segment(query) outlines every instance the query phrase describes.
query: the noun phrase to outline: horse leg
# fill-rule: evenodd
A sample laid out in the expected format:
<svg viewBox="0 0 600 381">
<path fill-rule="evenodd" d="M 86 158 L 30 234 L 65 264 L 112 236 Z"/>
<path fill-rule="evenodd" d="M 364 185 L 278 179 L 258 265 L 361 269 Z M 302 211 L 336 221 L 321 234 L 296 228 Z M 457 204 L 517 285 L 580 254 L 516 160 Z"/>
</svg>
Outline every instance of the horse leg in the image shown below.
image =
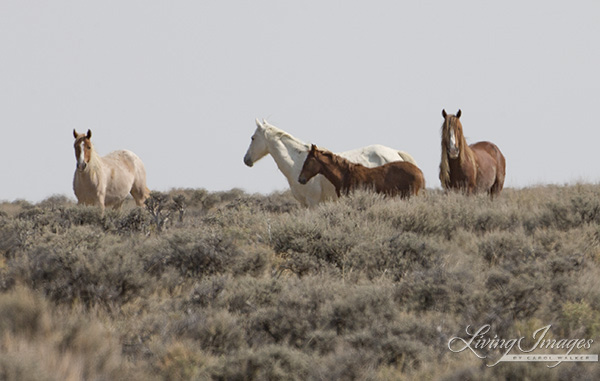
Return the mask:
<svg viewBox="0 0 600 381">
<path fill-rule="evenodd" d="M 502 178 L 496 178 L 496 179 L 489 191 L 490 197 L 493 199 L 495 195 L 498 195 L 501 191 L 503 189 L 503 185 L 504 179 Z"/>
<path fill-rule="evenodd" d="M 498 161 L 499 163 L 499 167 L 497 168 L 496 179 L 494 184 L 490 190 L 496 194 L 499 194 L 503 187 L 505 179 L 505 160 L 503 156 L 500 156 Z"/>
<path fill-rule="evenodd" d="M 101 213 L 101 217 L 103 217 L 105 213 L 105 206 L 104 201 L 102 201 L 98 203 L 99 208 L 100 206 Z"/>
<path fill-rule="evenodd" d="M 112 209 L 114 210 L 118 210 L 116 211 L 120 210 L 122 205 L 124 201 L 124 199 L 123 199 L 118 202 L 114 202 L 116 203 L 112 204 Z"/>
<path fill-rule="evenodd" d="M 101 211 L 101 215 L 102 217 L 104 216 L 105 208 L 105 194 L 101 192 L 101 193 L 98 194 L 96 204 L 100 207 Z"/>
<path fill-rule="evenodd" d="M 408 192 L 408 196 L 418 196 L 420 191 L 421 191 L 421 184 L 417 183 L 410 185 Z"/>
<path fill-rule="evenodd" d="M 503 188 L 505 176 L 504 169 L 502 166 L 503 162 L 493 168 L 495 169 L 494 183 L 491 186 L 488 191 L 489 194 L 492 199 L 497 195 L 500 193 Z"/>
<path fill-rule="evenodd" d="M 465 189 L 465 192 L 467 196 L 471 196 L 477 193 L 477 188 L 476 184 L 468 183 Z"/>
<path fill-rule="evenodd" d="M 140 188 L 135 186 L 131 189 L 130 193 L 134 199 L 136 204 L 139 208 L 143 206 L 145 201 L 149 196 L 150 192 L 148 188 L 144 186 L 141 190 Z"/>
</svg>

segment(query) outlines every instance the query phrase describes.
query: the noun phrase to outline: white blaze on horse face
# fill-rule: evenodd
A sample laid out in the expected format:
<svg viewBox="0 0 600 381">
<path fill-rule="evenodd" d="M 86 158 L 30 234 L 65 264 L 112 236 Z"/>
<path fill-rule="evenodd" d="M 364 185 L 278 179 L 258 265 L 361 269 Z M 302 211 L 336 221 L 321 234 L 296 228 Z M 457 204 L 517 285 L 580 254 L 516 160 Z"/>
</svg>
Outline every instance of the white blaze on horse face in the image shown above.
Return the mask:
<svg viewBox="0 0 600 381">
<path fill-rule="evenodd" d="M 82 140 L 79 144 L 79 155 L 77 159 L 77 168 L 83 171 L 86 167 L 87 163 L 85 161 L 85 156 L 84 141 Z"/>
<path fill-rule="evenodd" d="M 456 133 L 455 132 L 454 128 L 450 128 L 450 139 L 449 154 L 450 158 L 454 159 L 458 157 L 459 153 L 459 149 L 457 145 Z"/>
</svg>

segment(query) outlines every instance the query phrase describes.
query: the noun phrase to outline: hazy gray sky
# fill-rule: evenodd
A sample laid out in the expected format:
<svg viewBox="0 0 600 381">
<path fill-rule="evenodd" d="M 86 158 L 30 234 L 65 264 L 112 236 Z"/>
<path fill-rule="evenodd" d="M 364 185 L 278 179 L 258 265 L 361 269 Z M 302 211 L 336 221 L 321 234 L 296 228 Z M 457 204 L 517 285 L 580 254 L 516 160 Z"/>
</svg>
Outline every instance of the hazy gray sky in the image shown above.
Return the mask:
<svg viewBox="0 0 600 381">
<path fill-rule="evenodd" d="M 264 193 L 287 188 L 287 183 L 269 156 L 248 169 L 242 160 L 255 127 L 254 118 L 262 118 L 299 138 L 339 152 L 378 142 L 413 154 L 425 174 L 428 187 L 439 187 L 441 108 L 453 113 L 461 107 L 463 124 L 468 141 L 491 140 L 500 147 L 507 159 L 506 187 L 521 187 L 543 183 L 592 182 L 599 181 L 598 154 L 600 99 L 600 1 L 414 1 L 158 1 L 1 1 L 0 5 L 0 200 L 40 200 L 56 193 L 73 197 L 72 181 L 75 164 L 72 129 L 93 130 L 93 142 L 101 155 L 124 147 L 137 153 L 146 165 L 149 188 L 164 191 L 178 186 L 223 191 L 234 187 Z"/>
</svg>

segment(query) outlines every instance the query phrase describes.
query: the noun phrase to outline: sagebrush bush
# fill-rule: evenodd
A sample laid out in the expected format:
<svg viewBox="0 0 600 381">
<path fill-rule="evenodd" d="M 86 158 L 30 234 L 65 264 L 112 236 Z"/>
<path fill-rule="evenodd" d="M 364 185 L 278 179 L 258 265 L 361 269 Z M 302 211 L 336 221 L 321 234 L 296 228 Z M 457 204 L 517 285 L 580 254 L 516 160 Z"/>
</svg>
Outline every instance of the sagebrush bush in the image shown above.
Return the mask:
<svg viewBox="0 0 600 381">
<path fill-rule="evenodd" d="M 69 234 L 48 236 L 46 240 L 38 241 L 12 261 L 9 271 L 6 275 L 43 292 L 48 298 L 61 303 L 70 303 L 77 301 L 92 305 L 98 303 L 108 304 L 125 302 L 130 296 L 142 289 L 147 280 L 143 270 L 142 259 L 131 254 L 133 248 L 129 240 L 115 236 L 103 234 L 98 228 L 87 226 L 77 226 L 69 230 Z"/>
<path fill-rule="evenodd" d="M 148 272 L 155 275 L 162 273 L 169 267 L 176 269 L 182 277 L 189 277 L 193 278 L 205 275 L 217 274 L 227 272 L 233 264 L 234 260 L 242 254 L 230 237 L 223 235 L 219 232 L 203 232 L 195 230 L 187 230 L 163 237 L 163 244 L 158 246 L 152 251 L 139 254 L 145 256 L 145 267 Z"/>
<path fill-rule="evenodd" d="M 188 339 L 196 342 L 203 351 L 219 356 L 243 349 L 245 349 L 246 341 L 245 333 L 238 318 L 227 310 L 221 309 L 214 310 L 210 309 L 200 309 L 187 314 L 180 319 L 174 319 L 168 327 L 169 331 L 167 335 L 172 336 L 176 339 Z"/>
<path fill-rule="evenodd" d="M 551 324 L 553 337 L 595 339 L 600 332 L 600 185 L 580 185 L 506 189 L 498 199 L 432 190 L 408 200 L 394 199 L 363 191 L 308 209 L 300 207 L 289 192 L 249 195 L 238 189 L 215 193 L 200 189 L 177 189 L 163 194 L 173 209 L 159 230 L 150 212 L 128 200 L 121 211 L 107 210 L 103 217 L 98 208 L 79 206 L 65 196 L 53 196 L 35 205 L 24 201 L 0 204 L 0 379 L 218 379 L 449 379 L 597 379 L 600 371 L 590 364 L 565 363 L 551 370 L 543 364 L 504 363 L 492 368 L 472 354 L 449 352 L 448 338 L 465 335 L 465 328 L 490 324 L 497 337 L 528 337 L 538 328 Z M 489 350 L 486 354 L 494 360 L 500 353 Z M 589 353 L 600 350 L 596 342 Z"/>
<path fill-rule="evenodd" d="M 38 334 L 45 335 L 50 330 L 46 308 L 45 301 L 25 288 L 19 287 L 12 292 L 0 295 L 0 335 L 4 335 L 23 336 L 29 338 L 33 337 Z"/>
<path fill-rule="evenodd" d="M 0 341 L 0 378 L 8 381 L 35 380 L 52 380 L 115 379 L 148 380 L 155 379 L 150 372 L 127 361 L 121 354 L 121 345 L 118 335 L 113 334 L 106 326 L 97 320 L 83 317 L 75 311 L 71 311 L 67 314 L 60 308 L 55 307 L 48 303 L 38 294 L 19 285 L 16 289 L 0 296 L 0 333 L 3 337 Z"/>
</svg>

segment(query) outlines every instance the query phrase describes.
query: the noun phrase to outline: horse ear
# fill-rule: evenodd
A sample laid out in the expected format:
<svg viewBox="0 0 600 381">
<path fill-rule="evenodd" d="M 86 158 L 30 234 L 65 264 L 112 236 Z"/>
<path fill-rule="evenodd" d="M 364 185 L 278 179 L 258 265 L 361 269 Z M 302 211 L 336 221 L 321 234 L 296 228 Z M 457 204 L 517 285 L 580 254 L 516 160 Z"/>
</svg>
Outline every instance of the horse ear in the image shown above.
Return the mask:
<svg viewBox="0 0 600 381">
<path fill-rule="evenodd" d="M 73 134 L 75 139 L 77 139 L 78 135 L 77 131 L 75 130 L 77 129 L 73 129 Z"/>
<path fill-rule="evenodd" d="M 86 136 L 88 140 L 91 139 L 92 133 L 90 129 L 88 129 L 87 134 Z"/>
<path fill-rule="evenodd" d="M 316 152 L 317 148 L 318 147 L 314 144 L 311 144 L 311 150 L 309 150 L 313 153 Z"/>
<path fill-rule="evenodd" d="M 461 110 L 462 109 L 459 109 L 456 115 L 457 118 L 460 118 L 462 113 Z"/>
<path fill-rule="evenodd" d="M 262 128 L 262 125 L 259 119 L 257 117 L 255 120 L 257 127 Z"/>
<path fill-rule="evenodd" d="M 444 119 L 447 117 L 447 114 L 444 108 L 442 111 L 442 115 Z"/>
</svg>

